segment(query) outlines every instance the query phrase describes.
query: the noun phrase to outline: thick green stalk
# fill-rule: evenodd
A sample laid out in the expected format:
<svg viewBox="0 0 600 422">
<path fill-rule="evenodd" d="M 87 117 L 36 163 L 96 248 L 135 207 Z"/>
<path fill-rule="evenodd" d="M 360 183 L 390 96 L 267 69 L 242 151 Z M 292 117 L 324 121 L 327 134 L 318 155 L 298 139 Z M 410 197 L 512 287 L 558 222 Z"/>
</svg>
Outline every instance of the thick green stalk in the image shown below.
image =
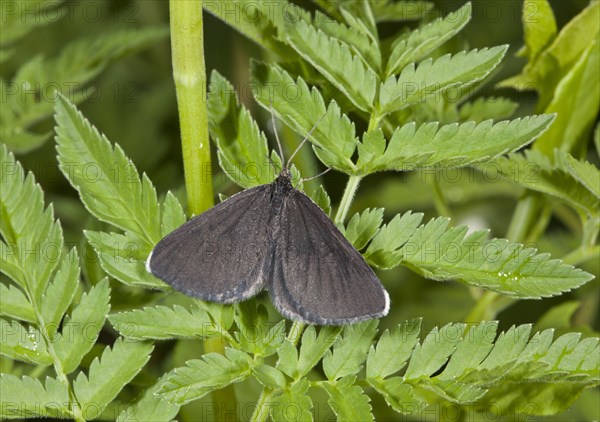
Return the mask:
<svg viewBox="0 0 600 422">
<path fill-rule="evenodd" d="M 204 58 L 202 0 L 170 0 L 169 4 L 173 73 L 177 97 L 180 125 L 184 170 L 188 209 L 191 215 L 197 215 L 213 206 L 212 174 L 206 100 L 207 79 Z M 237 406 L 235 392 L 232 385 L 212 393 L 213 402 L 218 410 L 216 420 L 221 420 L 224 415 L 236 419 L 235 411 Z M 221 338 L 207 339 L 204 344 L 204 352 L 224 353 L 225 343 Z"/>
<path fill-rule="evenodd" d="M 177 96 L 184 166 L 185 180 L 188 202 L 188 208 L 191 215 L 196 215 L 213 206 L 213 196 L 211 167 L 210 146 L 208 134 L 208 120 L 205 94 L 207 82 L 204 58 L 202 6 L 202 0 L 170 0 L 170 20 L 173 74 Z"/>
</svg>

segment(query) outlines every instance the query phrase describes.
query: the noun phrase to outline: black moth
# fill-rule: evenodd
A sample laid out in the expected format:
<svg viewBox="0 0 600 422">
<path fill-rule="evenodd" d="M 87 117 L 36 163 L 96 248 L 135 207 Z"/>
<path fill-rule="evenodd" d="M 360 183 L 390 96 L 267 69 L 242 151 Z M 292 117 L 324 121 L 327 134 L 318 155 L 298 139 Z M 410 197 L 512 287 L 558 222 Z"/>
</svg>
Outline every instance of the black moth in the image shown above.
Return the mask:
<svg viewBox="0 0 600 422">
<path fill-rule="evenodd" d="M 359 252 L 352 246 L 318 205 L 292 185 L 288 163 L 273 182 L 242 191 L 190 220 L 161 240 L 148 257 L 146 267 L 149 272 L 185 294 L 205 300 L 226 304 L 243 301 L 267 289 L 277 310 L 288 319 L 323 325 L 342 325 L 385 316 L 389 309 L 389 296 L 378 279 Z"/>
</svg>

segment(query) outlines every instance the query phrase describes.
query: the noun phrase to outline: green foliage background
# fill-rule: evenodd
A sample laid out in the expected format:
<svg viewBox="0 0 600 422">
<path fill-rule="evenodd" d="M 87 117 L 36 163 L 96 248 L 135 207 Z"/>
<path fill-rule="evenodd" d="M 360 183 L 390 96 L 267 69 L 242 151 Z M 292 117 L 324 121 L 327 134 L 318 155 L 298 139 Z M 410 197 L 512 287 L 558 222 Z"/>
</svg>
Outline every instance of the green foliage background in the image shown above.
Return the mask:
<svg viewBox="0 0 600 422">
<path fill-rule="evenodd" d="M 197 302 L 169 291 L 166 285 L 145 272 L 143 262 L 155 243 L 187 219 L 177 108 L 168 38 L 168 3 L 156 1 L 89 1 L 83 2 L 30 1 L 26 19 L 19 14 L 22 2 L 2 1 L 2 116 L 0 123 L 2 170 L 1 214 L 2 268 L 0 291 L 2 416 L 8 418 L 41 416 L 78 419 L 197 420 L 198 414 L 221 421 L 229 411 L 245 420 L 290 420 L 284 409 L 294 408 L 294 420 L 405 420 L 442 419 L 458 409 L 464 416 L 503 413 L 504 417 L 542 417 L 584 420 L 598 420 L 599 248 L 597 242 L 599 219 L 598 42 L 597 1 L 543 1 L 407 2 L 409 9 L 378 0 L 369 9 L 360 2 L 296 1 L 307 10 L 333 10 L 332 17 L 296 11 L 304 20 L 292 25 L 273 9 L 273 19 L 243 20 L 243 15 L 227 14 L 221 2 L 205 2 L 205 48 L 210 87 L 207 104 L 213 145 L 214 191 L 224 196 L 274 178 L 264 165 L 254 175 L 231 170 L 237 164 L 266 163 L 275 139 L 267 108 L 272 101 L 287 156 L 318 119 L 325 116 L 295 161 L 295 177 L 310 177 L 328 166 L 336 170 L 301 186 L 330 215 L 378 273 L 392 298 L 391 314 L 380 321 L 342 328 L 301 327 L 281 320 L 265 296 L 234 307 Z M 419 29 L 418 17 L 432 6 L 440 19 L 459 9 L 462 14 Z M 460 259 L 435 252 L 454 244 L 477 244 Z M 475 94 L 458 102 L 451 96 L 456 85 L 473 88 Z M 402 90 L 408 82 L 437 93 L 433 98 Z M 228 345 L 223 354 L 206 352 L 215 337 Z M 302 93 L 294 103 L 272 85 Z M 502 250 L 491 264 L 485 250 Z M 514 152 L 537 138 L 526 152 Z M 533 85 L 537 92 L 515 89 Z"/>
</svg>

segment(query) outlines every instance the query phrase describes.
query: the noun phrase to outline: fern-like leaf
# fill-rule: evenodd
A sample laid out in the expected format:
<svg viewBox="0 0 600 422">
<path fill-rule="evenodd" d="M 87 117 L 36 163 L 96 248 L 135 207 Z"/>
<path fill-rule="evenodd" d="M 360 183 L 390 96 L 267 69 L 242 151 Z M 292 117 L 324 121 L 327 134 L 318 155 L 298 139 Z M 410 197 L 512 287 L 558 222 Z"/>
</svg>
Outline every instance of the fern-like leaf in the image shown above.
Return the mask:
<svg viewBox="0 0 600 422">
<path fill-rule="evenodd" d="M 69 419 L 74 417 L 68 407 L 71 401 L 66 385 L 57 379 L 46 377 L 44 384 L 37 379 L 28 376 L 24 376 L 20 378 L 9 374 L 1 374 L 0 377 L 0 416 L 3 419 L 23 419 L 44 417 L 48 418 Z"/>
</svg>

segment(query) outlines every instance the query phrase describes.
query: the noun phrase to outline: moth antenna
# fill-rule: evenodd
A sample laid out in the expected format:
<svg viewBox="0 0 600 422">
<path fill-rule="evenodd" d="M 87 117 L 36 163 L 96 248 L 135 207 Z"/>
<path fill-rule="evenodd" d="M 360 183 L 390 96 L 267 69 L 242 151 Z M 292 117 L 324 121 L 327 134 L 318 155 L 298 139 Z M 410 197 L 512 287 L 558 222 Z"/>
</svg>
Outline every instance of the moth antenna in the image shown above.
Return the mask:
<svg viewBox="0 0 600 422">
<path fill-rule="evenodd" d="M 331 170 L 331 168 L 327 168 L 327 169 L 320 173 L 314 176 L 307 178 L 303 178 L 299 180 L 299 183 L 301 183 L 315 179 L 325 174 Z"/>
<path fill-rule="evenodd" d="M 282 164 L 282 168 L 287 168 L 286 164 L 285 166 L 285 161 L 283 153 L 282 145 L 278 135 L 277 127 L 276 126 L 274 112 L 272 104 L 272 98 L 270 98 L 270 108 L 272 124 L 276 139 Z M 270 158 L 269 156 L 269 160 L 271 160 L 271 163 L 274 164 Z"/>
<path fill-rule="evenodd" d="M 292 160 L 299 151 L 302 146 L 307 142 L 309 138 L 312 134 L 319 124 L 327 114 L 327 112 L 324 113 L 318 120 L 304 138 L 288 160 L 286 165 L 285 168 L 288 169 L 290 164 Z"/>
</svg>

